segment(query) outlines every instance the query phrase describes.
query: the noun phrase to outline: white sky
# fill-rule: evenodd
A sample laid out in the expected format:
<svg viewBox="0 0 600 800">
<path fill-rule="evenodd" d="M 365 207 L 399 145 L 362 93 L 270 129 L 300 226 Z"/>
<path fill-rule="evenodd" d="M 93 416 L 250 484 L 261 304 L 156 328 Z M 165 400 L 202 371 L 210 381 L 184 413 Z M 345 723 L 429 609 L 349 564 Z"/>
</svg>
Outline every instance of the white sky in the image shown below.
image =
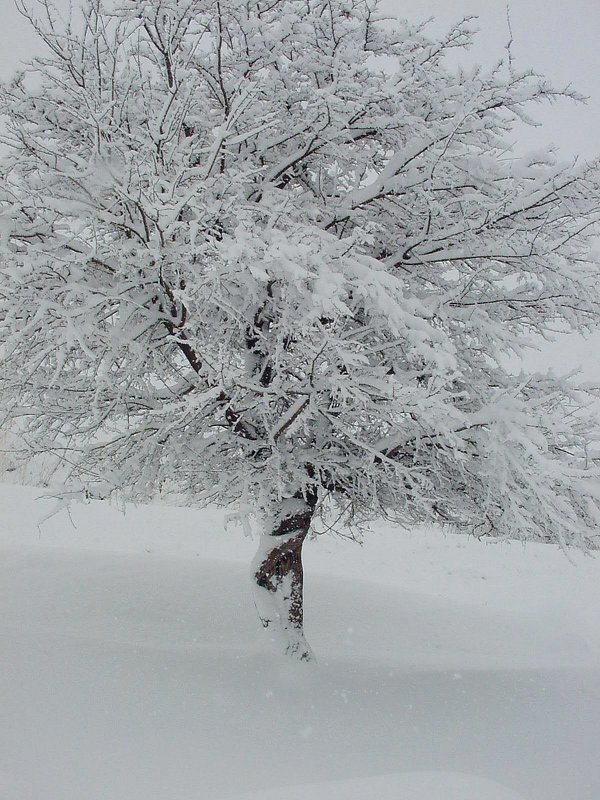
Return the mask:
<svg viewBox="0 0 600 800">
<path fill-rule="evenodd" d="M 513 41 L 511 49 L 515 67 L 532 68 L 544 74 L 561 87 L 570 82 L 578 92 L 590 97 L 585 107 L 563 102 L 539 110 L 540 120 L 544 122 L 544 130 L 535 129 L 526 133 L 533 147 L 551 141 L 559 145 L 567 155 L 577 153 L 589 157 L 600 152 L 600 11 L 600 0 L 510 0 L 509 4 Z M 384 0 L 385 9 L 414 21 L 435 15 L 434 30 L 443 30 L 465 15 L 477 15 L 480 32 L 473 50 L 460 59 L 491 65 L 506 54 L 505 48 L 509 38 L 506 0 Z"/>
<path fill-rule="evenodd" d="M 512 55 L 515 66 L 525 69 L 531 67 L 551 78 L 559 87 L 570 83 L 589 99 L 585 106 L 566 101 L 559 102 L 550 107 L 540 107 L 535 113 L 544 126 L 522 131 L 519 146 L 536 148 L 551 142 L 558 145 L 566 157 L 578 153 L 588 158 L 600 153 L 600 0 L 509 0 L 511 25 L 513 34 Z M 477 16 L 480 33 L 472 50 L 459 56 L 463 63 L 491 65 L 507 54 L 505 48 L 509 39 L 506 0 L 383 0 L 383 7 L 390 13 L 417 22 L 433 16 L 432 32 L 444 30 L 464 16 Z M 20 60 L 27 58 L 39 47 L 25 20 L 19 15 L 12 0 L 0 0 L 0 79 L 5 79 L 16 69 Z M 583 343 L 570 336 L 555 345 L 544 360 L 560 369 L 583 364 L 587 373 L 600 379 L 600 336 Z M 68 0 L 58 0 L 65 7 Z"/>
</svg>

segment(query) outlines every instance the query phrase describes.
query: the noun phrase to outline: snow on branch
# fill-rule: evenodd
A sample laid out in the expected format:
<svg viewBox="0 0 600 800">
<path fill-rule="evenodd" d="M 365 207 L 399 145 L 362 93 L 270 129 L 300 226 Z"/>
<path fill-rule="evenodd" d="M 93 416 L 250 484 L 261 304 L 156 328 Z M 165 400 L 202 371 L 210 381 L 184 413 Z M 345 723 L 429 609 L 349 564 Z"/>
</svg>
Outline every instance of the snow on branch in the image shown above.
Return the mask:
<svg viewBox="0 0 600 800">
<path fill-rule="evenodd" d="M 138 500 L 170 492 L 189 503 L 251 503 L 264 514 L 290 500 L 327 515 L 333 507 L 358 522 L 384 514 L 406 524 L 436 521 L 487 534 L 596 548 L 600 518 L 597 459 L 598 423 L 589 401 L 594 394 L 571 377 L 515 376 L 517 360 L 534 336 L 551 337 L 553 330 L 589 330 L 598 326 L 600 273 L 591 249 L 600 214 L 598 164 L 563 164 L 551 149 L 520 156 L 510 150 L 517 120 L 532 121 L 536 103 L 576 92 L 556 89 L 541 77 L 504 66 L 456 72 L 444 62 L 447 49 L 467 46 L 474 33 L 467 19 L 439 40 L 427 37 L 426 27 L 384 18 L 376 4 L 359 0 L 248 0 L 86 1 L 65 20 L 47 0 L 25 12 L 46 46 L 45 54 L 0 89 L 3 155 L 0 170 L 0 424 L 17 424 L 33 453 L 56 453 L 72 485 L 85 496 L 116 494 Z"/>
</svg>

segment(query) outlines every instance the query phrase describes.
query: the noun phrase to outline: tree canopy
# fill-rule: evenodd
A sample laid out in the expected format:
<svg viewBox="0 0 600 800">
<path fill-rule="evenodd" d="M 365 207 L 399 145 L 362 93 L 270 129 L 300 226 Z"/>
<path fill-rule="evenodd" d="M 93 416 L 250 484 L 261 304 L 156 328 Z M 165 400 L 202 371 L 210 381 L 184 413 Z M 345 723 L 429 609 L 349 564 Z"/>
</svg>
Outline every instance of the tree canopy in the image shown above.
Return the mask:
<svg viewBox="0 0 600 800">
<path fill-rule="evenodd" d="M 75 494 L 143 500 L 171 492 L 193 505 L 215 502 L 256 510 L 284 522 L 308 510 L 358 521 L 387 516 L 403 524 L 440 521 L 483 534 L 594 547 L 599 538 L 598 470 L 590 449 L 599 430 L 585 391 L 567 379 L 519 372 L 518 358 L 539 337 L 597 326 L 600 275 L 589 248 L 600 213 L 597 164 L 563 163 L 552 149 L 521 155 L 511 151 L 517 124 L 530 123 L 534 104 L 576 94 L 506 63 L 461 72 L 446 65 L 446 52 L 469 45 L 473 33 L 465 20 L 440 39 L 430 38 L 426 27 L 384 17 L 373 0 L 87 0 L 67 18 L 48 1 L 28 12 L 47 50 L 0 90 L 3 154 L 0 193 L 0 401 L 5 425 L 16 418 L 32 451 L 57 453 Z"/>
</svg>

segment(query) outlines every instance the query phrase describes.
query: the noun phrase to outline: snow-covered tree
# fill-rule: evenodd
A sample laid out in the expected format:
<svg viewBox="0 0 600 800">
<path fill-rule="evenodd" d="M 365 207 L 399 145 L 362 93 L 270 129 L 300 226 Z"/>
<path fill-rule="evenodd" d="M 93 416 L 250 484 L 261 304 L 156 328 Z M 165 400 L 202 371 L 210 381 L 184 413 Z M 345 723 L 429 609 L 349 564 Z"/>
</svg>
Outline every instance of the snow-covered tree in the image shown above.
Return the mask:
<svg viewBox="0 0 600 800">
<path fill-rule="evenodd" d="M 501 64 L 491 70 L 454 71 L 444 62 L 448 49 L 469 45 L 472 34 L 467 20 L 436 41 L 424 27 L 382 17 L 375 0 L 89 0 L 66 18 L 47 0 L 27 11 L 47 51 L 1 90 L 3 164 L 0 191 L 0 388 L 3 425 L 18 424 L 32 452 L 55 453 L 65 469 L 72 496 L 143 500 L 170 493 L 192 506 L 218 502 L 260 519 L 264 533 L 253 570 L 257 606 L 263 623 L 298 658 L 310 657 L 303 631 L 301 546 L 316 517 L 359 523 L 383 516 L 407 525 L 439 522 L 476 533 L 594 548 L 600 521 L 598 474 L 590 449 L 598 430 L 582 388 L 547 374 L 519 374 L 514 365 L 527 346 L 557 330 L 584 329 L 598 325 L 600 271 L 588 248 L 600 214 L 597 165 L 562 163 L 552 149 L 520 156 L 511 150 L 517 123 L 528 122 L 531 105 L 565 95 L 534 74 Z"/>
</svg>

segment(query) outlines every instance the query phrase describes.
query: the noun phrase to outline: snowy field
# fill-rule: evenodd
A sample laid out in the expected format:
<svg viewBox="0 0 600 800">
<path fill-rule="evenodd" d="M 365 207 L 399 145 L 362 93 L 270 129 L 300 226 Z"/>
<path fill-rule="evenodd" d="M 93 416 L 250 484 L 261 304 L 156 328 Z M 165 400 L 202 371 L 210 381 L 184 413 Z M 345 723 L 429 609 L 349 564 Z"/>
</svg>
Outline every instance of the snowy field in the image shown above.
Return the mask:
<svg viewBox="0 0 600 800">
<path fill-rule="evenodd" d="M 552 546 L 485 543 L 428 530 L 411 533 L 378 528 L 363 546 L 324 536 L 307 544 L 306 629 L 319 662 L 315 665 L 292 664 L 270 654 L 250 599 L 248 564 L 255 545 L 234 529 L 225 533 L 221 512 L 196 512 L 157 506 L 132 509 L 125 515 L 100 503 L 74 509 L 73 523 L 62 513 L 37 528 L 52 504 L 37 498 L 39 490 L 0 484 L 1 656 L 0 798 L 14 800 L 364 800 L 599 800 L 600 792 L 600 560 L 577 556 L 572 564 Z"/>
</svg>

